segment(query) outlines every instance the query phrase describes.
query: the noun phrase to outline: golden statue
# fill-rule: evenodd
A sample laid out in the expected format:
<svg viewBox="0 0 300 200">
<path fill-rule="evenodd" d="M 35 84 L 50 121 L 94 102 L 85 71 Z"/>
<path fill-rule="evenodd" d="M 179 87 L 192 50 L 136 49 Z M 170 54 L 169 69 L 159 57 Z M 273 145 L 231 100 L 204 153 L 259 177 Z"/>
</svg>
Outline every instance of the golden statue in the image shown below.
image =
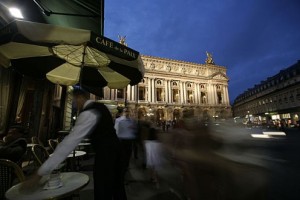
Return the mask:
<svg viewBox="0 0 300 200">
<path fill-rule="evenodd" d="M 206 53 L 207 57 L 205 62 L 206 64 L 210 64 L 214 65 L 216 63 L 214 63 L 212 54 L 206 51 Z"/>
<path fill-rule="evenodd" d="M 128 46 L 126 42 L 126 36 L 122 36 L 118 35 L 119 41 L 119 43 L 125 46 Z"/>
</svg>

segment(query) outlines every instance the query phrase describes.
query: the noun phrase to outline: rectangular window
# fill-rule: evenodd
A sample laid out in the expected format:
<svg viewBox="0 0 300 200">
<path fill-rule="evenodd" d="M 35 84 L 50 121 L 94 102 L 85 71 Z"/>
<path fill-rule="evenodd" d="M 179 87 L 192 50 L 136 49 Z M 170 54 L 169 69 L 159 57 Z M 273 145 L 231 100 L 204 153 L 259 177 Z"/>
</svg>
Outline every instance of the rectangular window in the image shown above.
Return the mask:
<svg viewBox="0 0 300 200">
<path fill-rule="evenodd" d="M 193 91 L 191 90 L 187 90 L 187 102 L 190 103 L 194 103 L 194 98 Z"/>
<path fill-rule="evenodd" d="M 177 103 L 179 103 L 179 90 L 177 89 L 172 89 L 172 102 Z"/>
<path fill-rule="evenodd" d="M 146 99 L 146 92 L 145 87 L 139 87 L 139 100 L 145 101 Z"/>
<path fill-rule="evenodd" d="M 218 104 L 222 104 L 223 100 L 222 97 L 222 93 L 221 92 L 217 92 L 217 102 Z"/>
<path fill-rule="evenodd" d="M 124 89 L 118 89 L 117 92 L 117 98 L 120 99 L 124 98 Z"/>
<path fill-rule="evenodd" d="M 156 93 L 157 101 L 164 101 L 164 89 L 162 88 L 156 88 Z"/>
<path fill-rule="evenodd" d="M 201 102 L 202 104 L 206 104 L 207 103 L 207 99 L 206 94 L 205 92 L 201 92 Z"/>
</svg>

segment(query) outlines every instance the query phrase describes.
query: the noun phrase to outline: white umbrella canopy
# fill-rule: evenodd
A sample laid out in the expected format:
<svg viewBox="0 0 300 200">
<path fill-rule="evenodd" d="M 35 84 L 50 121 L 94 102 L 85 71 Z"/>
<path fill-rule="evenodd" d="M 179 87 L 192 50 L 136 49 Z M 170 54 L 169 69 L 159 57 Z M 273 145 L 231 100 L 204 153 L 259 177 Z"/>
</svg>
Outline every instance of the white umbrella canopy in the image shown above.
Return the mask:
<svg viewBox="0 0 300 200">
<path fill-rule="evenodd" d="M 46 68 L 45 75 L 51 82 L 63 85 L 73 85 L 79 83 L 89 87 L 101 87 L 106 86 L 117 89 L 126 87 L 129 84 L 134 85 L 140 82 L 144 74 L 144 67 L 140 56 L 138 52 L 105 37 L 97 35 L 88 30 L 69 28 L 45 24 L 23 21 L 15 21 L 0 30 L 0 65 L 4 67 L 12 67 L 14 63 L 20 59 L 24 60 L 31 59 L 31 63 L 36 59 L 47 58 L 52 57 L 61 61 L 56 66 L 52 63 L 51 67 Z M 39 70 L 44 66 L 38 66 Z"/>
</svg>

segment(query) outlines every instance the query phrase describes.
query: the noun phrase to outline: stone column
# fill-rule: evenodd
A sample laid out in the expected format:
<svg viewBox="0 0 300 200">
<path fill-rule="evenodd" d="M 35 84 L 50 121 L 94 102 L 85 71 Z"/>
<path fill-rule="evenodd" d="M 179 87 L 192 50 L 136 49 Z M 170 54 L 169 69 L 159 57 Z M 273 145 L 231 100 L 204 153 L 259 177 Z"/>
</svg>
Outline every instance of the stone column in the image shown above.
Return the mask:
<svg viewBox="0 0 300 200">
<path fill-rule="evenodd" d="M 168 80 L 168 91 L 169 99 L 168 97 L 169 101 L 168 103 L 172 103 L 172 91 L 171 84 L 171 80 Z"/>
<path fill-rule="evenodd" d="M 168 95 L 169 97 L 168 92 L 168 80 L 165 80 L 165 87 L 164 91 L 165 95 L 165 101 L 167 104 L 169 100 Z"/>
<path fill-rule="evenodd" d="M 198 88 L 198 104 L 201 104 L 201 92 L 200 83 L 197 84 Z"/>
<path fill-rule="evenodd" d="M 126 89 L 127 93 L 127 101 L 131 101 L 131 95 L 130 97 L 131 93 L 131 89 L 130 91 L 131 88 L 129 84 L 127 87 L 127 91 Z"/>
<path fill-rule="evenodd" d="M 230 103 L 228 90 L 228 86 L 225 86 L 225 90 L 226 100 L 226 104 L 229 105 Z"/>
<path fill-rule="evenodd" d="M 117 89 L 114 89 L 113 92 L 114 96 L 114 100 L 117 100 Z"/>
<path fill-rule="evenodd" d="M 222 102 L 223 104 L 227 104 L 226 90 L 225 87 L 227 86 L 223 85 L 223 89 Z"/>
<path fill-rule="evenodd" d="M 198 83 L 194 83 L 194 103 L 197 104 L 198 102 Z"/>
<path fill-rule="evenodd" d="M 152 79 L 152 101 L 153 103 L 156 102 L 155 95 L 155 90 L 156 92 L 155 85 L 155 79 Z"/>
<path fill-rule="evenodd" d="M 179 84 L 180 82 L 180 102 L 183 103 L 184 103 L 184 98 L 183 97 L 184 93 L 183 88 L 183 82 L 180 81 Z"/>
<path fill-rule="evenodd" d="M 148 99 L 145 99 L 149 102 L 151 102 L 152 94 L 151 96 L 152 89 L 151 84 L 151 80 L 152 79 L 148 78 L 148 96 L 147 94 Z"/>
<path fill-rule="evenodd" d="M 183 97 L 184 101 L 183 101 L 185 105 L 187 102 L 187 93 L 186 86 L 186 82 L 183 83 L 183 87 L 184 95 L 183 93 L 184 99 Z"/>
<path fill-rule="evenodd" d="M 214 104 L 214 89 L 212 84 L 209 84 L 208 93 L 208 99 L 209 97 L 208 102 L 210 104 Z"/>
<path fill-rule="evenodd" d="M 217 86 L 215 85 L 213 85 L 214 91 L 214 99 L 215 105 L 218 105 L 218 101 L 217 92 Z"/>
<path fill-rule="evenodd" d="M 134 97 L 134 101 L 137 102 L 138 102 L 138 85 L 135 85 L 134 88 L 135 93 Z"/>
</svg>

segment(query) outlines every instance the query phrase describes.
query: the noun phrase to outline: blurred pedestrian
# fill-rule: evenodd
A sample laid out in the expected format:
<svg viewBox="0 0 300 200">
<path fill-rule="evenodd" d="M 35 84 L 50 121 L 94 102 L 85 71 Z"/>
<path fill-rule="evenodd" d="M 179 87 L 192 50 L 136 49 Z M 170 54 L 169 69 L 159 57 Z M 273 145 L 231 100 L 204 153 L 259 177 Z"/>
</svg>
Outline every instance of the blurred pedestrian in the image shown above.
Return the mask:
<svg viewBox="0 0 300 200">
<path fill-rule="evenodd" d="M 120 140 L 121 144 L 122 160 L 122 169 L 123 175 L 124 177 L 128 169 L 130 160 L 132 154 L 133 148 L 133 143 L 136 139 L 137 131 L 137 124 L 134 120 L 130 118 L 130 112 L 128 108 L 124 108 L 123 111 L 122 116 L 116 119 L 115 122 L 115 128 L 117 135 Z"/>
<path fill-rule="evenodd" d="M 144 141 L 146 157 L 146 165 L 149 170 L 150 170 L 151 174 L 151 181 L 156 184 L 157 187 L 159 187 L 159 182 L 158 178 L 157 171 L 164 163 L 164 158 L 163 149 L 162 145 L 158 140 L 157 132 L 155 128 L 151 127 L 149 131 L 149 133 L 148 138 Z"/>
</svg>

